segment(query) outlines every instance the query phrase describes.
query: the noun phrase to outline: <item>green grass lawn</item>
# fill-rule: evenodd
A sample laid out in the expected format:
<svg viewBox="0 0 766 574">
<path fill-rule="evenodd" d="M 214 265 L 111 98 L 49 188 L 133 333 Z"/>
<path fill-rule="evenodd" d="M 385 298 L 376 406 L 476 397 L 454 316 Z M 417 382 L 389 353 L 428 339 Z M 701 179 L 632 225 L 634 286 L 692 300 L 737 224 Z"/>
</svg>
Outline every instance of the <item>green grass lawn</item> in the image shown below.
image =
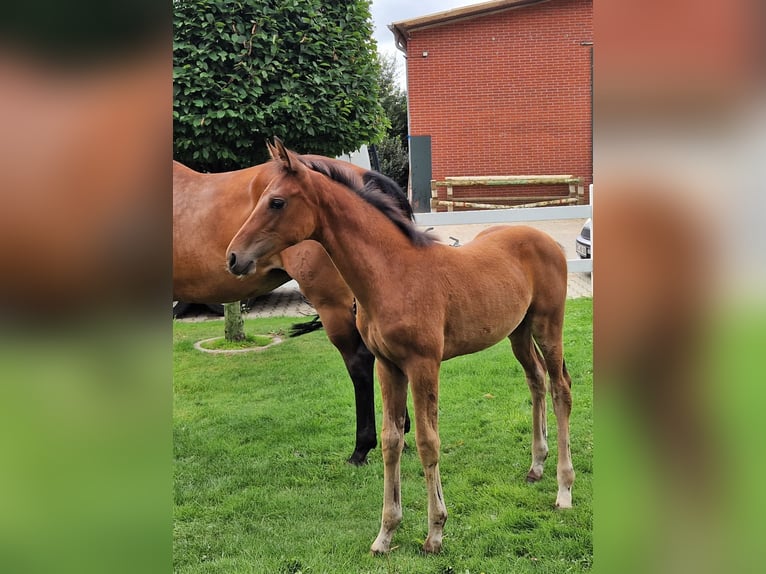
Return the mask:
<svg viewBox="0 0 766 574">
<path fill-rule="evenodd" d="M 345 462 L 353 448 L 355 426 L 353 388 L 340 356 L 322 331 L 286 341 L 258 354 L 210 355 L 193 349 L 194 342 L 223 333 L 223 322 L 174 323 L 174 571 L 181 573 L 402 573 L 556 573 L 589 571 L 592 563 L 592 299 L 568 300 L 564 349 L 573 384 L 573 409 L 571 419 L 571 448 L 576 475 L 572 510 L 556 511 L 556 421 L 548 400 L 549 456 L 543 481 L 531 485 L 524 482 L 531 458 L 531 403 L 523 372 L 506 341 L 477 354 L 454 359 L 442 365 L 440 398 L 441 474 L 448 513 L 442 554 L 424 557 L 419 550 L 427 531 L 425 483 L 411 434 L 402 460 L 403 521 L 393 540 L 394 549 L 388 557 L 371 557 L 369 547 L 378 532 L 383 492 L 383 472 L 380 449 L 372 450 L 367 467 L 355 468 Z M 295 318 L 246 320 L 247 333 L 286 332 Z M 376 409 L 380 433 L 381 401 L 376 389 Z"/>
</svg>

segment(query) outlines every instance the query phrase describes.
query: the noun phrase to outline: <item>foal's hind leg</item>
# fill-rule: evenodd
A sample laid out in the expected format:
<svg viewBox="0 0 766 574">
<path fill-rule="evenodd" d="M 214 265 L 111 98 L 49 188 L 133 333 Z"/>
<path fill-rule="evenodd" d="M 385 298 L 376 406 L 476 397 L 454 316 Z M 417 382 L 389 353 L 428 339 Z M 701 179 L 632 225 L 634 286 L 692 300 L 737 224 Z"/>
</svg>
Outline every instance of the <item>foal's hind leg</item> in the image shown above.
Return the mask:
<svg viewBox="0 0 766 574">
<path fill-rule="evenodd" d="M 536 348 L 532 339 L 528 321 L 526 320 L 509 336 L 514 354 L 524 370 L 532 401 L 532 462 L 527 477 L 527 482 L 535 482 L 541 480 L 543 473 L 544 463 L 548 455 L 546 408 L 546 391 L 545 372 L 542 358 Z"/>
<path fill-rule="evenodd" d="M 566 369 L 563 357 L 563 307 L 561 311 L 544 318 L 539 316 L 533 321 L 532 328 L 535 340 L 541 350 L 550 379 L 550 387 L 554 411 L 557 421 L 558 465 L 557 470 L 558 492 L 556 502 L 556 508 L 570 508 L 572 504 L 572 496 L 571 491 L 575 475 L 571 459 L 569 433 L 569 420 L 572 406 L 571 387 L 571 379 Z"/>
</svg>

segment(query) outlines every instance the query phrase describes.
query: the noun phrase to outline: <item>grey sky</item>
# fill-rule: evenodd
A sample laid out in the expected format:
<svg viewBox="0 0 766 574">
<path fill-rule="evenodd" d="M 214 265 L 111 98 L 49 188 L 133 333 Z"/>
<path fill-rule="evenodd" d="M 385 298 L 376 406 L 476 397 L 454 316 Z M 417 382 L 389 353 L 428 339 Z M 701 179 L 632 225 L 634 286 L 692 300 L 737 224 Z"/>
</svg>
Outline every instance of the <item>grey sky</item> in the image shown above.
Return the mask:
<svg viewBox="0 0 766 574">
<path fill-rule="evenodd" d="M 400 73 L 400 80 L 402 87 L 406 88 L 405 63 L 402 52 L 396 49 L 392 32 L 388 28 L 388 24 L 398 21 L 423 16 L 463 6 L 483 3 L 488 0 L 372 0 L 371 10 L 374 27 L 374 37 L 377 42 L 379 52 L 386 54 L 395 54 Z"/>
</svg>

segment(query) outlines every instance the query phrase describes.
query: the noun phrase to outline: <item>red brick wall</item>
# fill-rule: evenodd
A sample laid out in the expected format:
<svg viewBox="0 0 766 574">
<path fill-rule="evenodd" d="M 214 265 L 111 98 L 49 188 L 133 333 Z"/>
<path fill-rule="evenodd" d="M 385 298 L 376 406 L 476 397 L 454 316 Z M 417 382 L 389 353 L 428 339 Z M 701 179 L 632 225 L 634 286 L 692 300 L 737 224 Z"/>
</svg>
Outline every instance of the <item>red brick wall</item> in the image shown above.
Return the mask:
<svg viewBox="0 0 766 574">
<path fill-rule="evenodd" d="M 548 175 L 569 174 L 583 178 L 587 197 L 587 185 L 592 182 L 591 69 L 591 46 L 581 44 L 593 40 L 591 0 L 551 0 L 553 1 L 411 32 L 407 47 L 407 78 L 411 135 L 430 135 L 432 148 L 432 177 L 484 175 Z M 553 192 L 566 194 L 567 187 L 536 186 L 528 189 L 512 188 L 513 193 L 549 195 Z M 498 188 L 472 189 L 468 194 L 490 196 Z M 456 197 L 467 192 L 466 188 L 455 188 Z"/>
</svg>

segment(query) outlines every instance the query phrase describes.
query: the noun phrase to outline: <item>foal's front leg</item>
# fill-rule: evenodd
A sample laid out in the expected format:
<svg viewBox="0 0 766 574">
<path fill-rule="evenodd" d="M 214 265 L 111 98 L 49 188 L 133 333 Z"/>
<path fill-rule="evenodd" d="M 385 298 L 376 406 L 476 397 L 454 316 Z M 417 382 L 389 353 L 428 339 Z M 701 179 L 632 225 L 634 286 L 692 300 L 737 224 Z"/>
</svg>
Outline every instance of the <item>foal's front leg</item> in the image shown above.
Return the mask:
<svg viewBox="0 0 766 574">
<path fill-rule="evenodd" d="M 387 553 L 390 549 L 391 540 L 402 519 L 400 472 L 400 462 L 404 441 L 405 420 L 407 393 L 407 379 L 399 368 L 381 358 L 376 364 L 383 402 L 383 420 L 381 434 L 381 443 L 384 466 L 384 497 L 380 532 L 370 548 L 373 554 Z"/>
</svg>

